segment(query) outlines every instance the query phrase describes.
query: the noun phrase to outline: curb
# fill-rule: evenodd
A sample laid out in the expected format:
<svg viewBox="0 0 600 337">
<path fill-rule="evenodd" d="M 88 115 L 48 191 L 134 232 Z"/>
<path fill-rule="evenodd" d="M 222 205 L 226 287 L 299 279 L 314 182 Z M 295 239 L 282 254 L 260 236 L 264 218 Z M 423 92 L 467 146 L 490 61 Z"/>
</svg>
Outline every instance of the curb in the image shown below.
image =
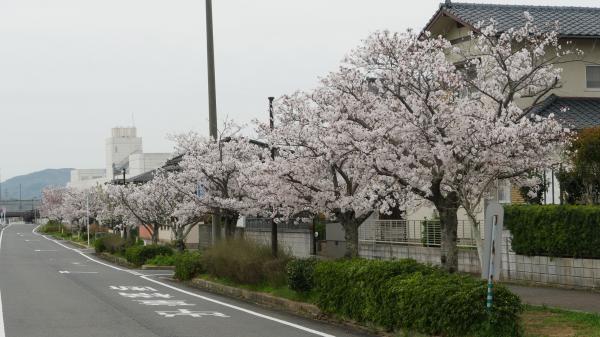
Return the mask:
<svg viewBox="0 0 600 337">
<path fill-rule="evenodd" d="M 224 285 L 198 278 L 196 278 L 186 283 L 195 288 L 230 297 L 238 298 L 252 303 L 284 311 L 305 317 L 318 319 L 327 316 L 316 306 L 311 304 L 293 301 L 267 294 Z"/>
<path fill-rule="evenodd" d="M 141 269 L 144 270 L 175 270 L 175 266 L 168 266 L 150 265 L 142 265 Z"/>
<path fill-rule="evenodd" d="M 322 311 L 317 306 L 312 304 L 294 301 L 278 297 L 272 295 L 224 285 L 199 278 L 195 278 L 181 283 L 194 288 L 215 294 L 242 300 L 246 302 L 259 305 L 268 308 L 286 312 L 295 315 L 311 319 L 329 323 L 335 326 L 341 327 L 375 336 L 391 337 L 396 336 L 381 329 L 370 328 L 351 321 L 328 315 Z M 176 282 L 181 282 L 174 279 L 172 280 Z"/>
<path fill-rule="evenodd" d="M 104 260 L 118 265 L 130 269 L 137 269 L 137 266 L 128 262 L 126 259 L 119 257 L 103 252 L 101 253 L 95 253 L 94 255 Z"/>
</svg>

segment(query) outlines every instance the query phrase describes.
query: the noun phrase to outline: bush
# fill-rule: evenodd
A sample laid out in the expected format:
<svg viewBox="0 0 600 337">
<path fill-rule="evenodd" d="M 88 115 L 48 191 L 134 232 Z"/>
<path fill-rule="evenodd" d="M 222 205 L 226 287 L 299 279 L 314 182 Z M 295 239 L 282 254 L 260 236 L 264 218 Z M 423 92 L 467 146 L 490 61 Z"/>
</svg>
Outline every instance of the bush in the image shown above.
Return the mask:
<svg viewBox="0 0 600 337">
<path fill-rule="evenodd" d="M 285 266 L 290 259 L 289 255 L 280 250 L 278 258 L 274 258 L 271 254 L 271 248 L 254 242 L 241 239 L 224 240 L 204 252 L 201 261 L 207 272 L 212 275 L 218 277 L 222 277 L 238 283 L 253 285 L 263 284 L 280 285 L 285 284 L 286 277 Z"/>
<path fill-rule="evenodd" d="M 63 224 L 55 220 L 50 220 L 44 225 L 40 228 L 40 232 L 47 234 L 53 234 L 59 232 L 64 231 L 65 228 Z"/>
<path fill-rule="evenodd" d="M 485 307 L 486 289 L 485 282 L 464 275 L 448 274 L 436 268 L 419 264 L 412 260 L 388 261 L 366 260 L 352 260 L 320 262 L 315 267 L 315 289 L 318 306 L 325 312 L 336 314 L 364 323 L 376 324 L 390 330 L 411 329 L 422 333 L 446 336 L 493 336 L 504 337 L 521 335 L 519 317 L 522 310 L 519 298 L 501 286 L 495 288 L 493 310 L 489 314 Z"/>
<path fill-rule="evenodd" d="M 158 245 L 152 245 L 142 246 L 136 245 L 126 249 L 125 256 L 128 262 L 139 266 L 145 264 L 147 260 L 154 258 L 155 256 L 162 255 L 168 256 L 173 254 L 173 250 L 169 247 Z"/>
<path fill-rule="evenodd" d="M 512 248 L 517 254 L 533 256 L 538 255 L 556 257 L 591 258 L 600 258 L 600 207 L 596 206 L 554 205 L 511 205 L 505 207 L 505 226 L 512 232 Z"/>
<path fill-rule="evenodd" d="M 145 261 L 145 264 L 159 266 L 174 266 L 176 261 L 177 255 L 159 255 Z"/>
<path fill-rule="evenodd" d="M 296 259 L 292 260 L 287 264 L 286 269 L 288 284 L 289 288 L 295 291 L 300 292 L 307 292 L 313 289 L 314 285 L 314 271 L 317 261 L 315 258 L 310 258 L 308 259 Z"/>
<path fill-rule="evenodd" d="M 191 252 L 187 251 L 182 253 L 175 256 L 175 278 L 183 281 L 185 280 L 189 280 L 198 275 L 204 272 L 201 262 L 201 254 L 198 252 Z"/>
<path fill-rule="evenodd" d="M 128 247 L 132 246 L 135 242 L 124 240 L 119 234 L 111 234 L 103 237 L 99 238 L 94 241 L 94 246 L 96 253 L 107 252 L 111 254 L 123 254 Z"/>
</svg>

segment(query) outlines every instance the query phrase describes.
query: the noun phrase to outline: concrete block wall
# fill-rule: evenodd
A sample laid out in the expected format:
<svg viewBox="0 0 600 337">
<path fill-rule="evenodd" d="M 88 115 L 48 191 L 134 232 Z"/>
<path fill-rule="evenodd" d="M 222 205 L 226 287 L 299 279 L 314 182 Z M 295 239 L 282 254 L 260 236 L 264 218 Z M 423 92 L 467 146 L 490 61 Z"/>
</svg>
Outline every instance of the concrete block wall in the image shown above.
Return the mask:
<svg viewBox="0 0 600 337">
<path fill-rule="evenodd" d="M 506 231 L 503 235 L 502 279 L 513 281 L 523 281 L 547 285 L 553 285 L 574 288 L 582 288 L 589 289 L 600 288 L 600 260 L 592 259 L 558 258 L 553 258 L 545 256 L 527 256 L 515 254 L 511 247 L 510 243 L 511 237 L 510 232 Z"/>
<path fill-rule="evenodd" d="M 293 256 L 301 258 L 306 258 L 311 256 L 312 238 L 310 232 L 278 232 L 278 243 L 283 249 L 288 250 Z M 252 231 L 246 230 L 244 234 L 245 238 L 267 245 L 271 245 L 271 233 L 268 231 Z"/>
<path fill-rule="evenodd" d="M 434 265 L 440 265 L 440 260 L 441 256 L 439 247 L 426 247 L 415 245 L 390 244 L 361 242 L 359 245 L 359 256 L 371 259 L 399 259 L 408 258 L 413 259 L 419 262 Z M 464 272 L 477 274 L 481 273 L 476 249 L 459 249 L 459 271 Z"/>
</svg>

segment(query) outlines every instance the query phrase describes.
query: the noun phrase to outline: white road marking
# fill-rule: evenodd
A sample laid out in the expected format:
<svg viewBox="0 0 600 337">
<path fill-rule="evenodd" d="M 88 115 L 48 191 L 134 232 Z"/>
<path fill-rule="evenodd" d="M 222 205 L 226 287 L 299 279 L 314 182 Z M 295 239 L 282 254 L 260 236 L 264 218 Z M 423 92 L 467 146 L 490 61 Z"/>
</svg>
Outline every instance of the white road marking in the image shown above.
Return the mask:
<svg viewBox="0 0 600 337">
<path fill-rule="evenodd" d="M 98 274 L 98 272 L 93 272 L 77 271 L 59 271 L 60 274 Z"/>
<path fill-rule="evenodd" d="M 159 298 L 170 299 L 172 296 L 170 294 L 152 293 L 125 293 L 119 292 L 119 295 L 129 298 Z"/>
<path fill-rule="evenodd" d="M 0 337 L 6 337 L 5 332 L 4 320 L 2 307 L 2 303 L 1 292 L 0 293 Z M 3 235 L 5 230 L 11 226 L 10 224 L 1 230 L 0 231 L 0 252 L 1 254 L 2 241 Z"/>
<path fill-rule="evenodd" d="M 55 240 L 51 239 L 36 232 L 35 231 L 39 226 L 31 230 L 34 235 L 40 236 L 61 246 L 77 253 L 89 260 L 113 269 L 125 272 L 138 276 L 147 281 L 155 283 L 179 292 L 217 304 L 236 310 L 241 311 L 254 316 L 269 320 L 320 336 L 325 337 L 336 337 L 333 335 L 329 334 L 280 319 L 227 303 L 210 298 L 205 296 L 199 295 L 189 291 L 175 287 L 171 285 L 152 279 L 145 275 L 135 271 L 123 269 L 97 260 L 87 255 L 76 249 L 66 246 Z M 0 337 L 6 337 L 1 335 L 0 335 Z"/>
<path fill-rule="evenodd" d="M 176 311 L 156 311 L 156 313 L 160 315 L 168 318 L 172 318 L 178 316 L 188 316 L 196 318 L 200 318 L 204 316 L 211 316 L 218 317 L 227 318 L 231 317 L 218 312 L 202 311 L 192 311 L 185 309 L 180 309 Z"/>
<path fill-rule="evenodd" d="M 110 289 L 114 290 L 127 291 L 150 291 L 157 292 L 157 290 L 151 287 L 141 286 L 110 286 Z"/>
<path fill-rule="evenodd" d="M 44 250 L 36 249 L 35 252 L 55 252 L 58 250 Z"/>
<path fill-rule="evenodd" d="M 27 239 L 29 240 L 23 240 L 26 242 L 39 242 L 39 240 L 31 240 Z"/>
<path fill-rule="evenodd" d="M 142 304 L 150 306 L 167 306 L 171 307 L 180 306 L 195 306 L 195 304 L 191 304 L 187 303 L 183 300 L 135 300 Z"/>
</svg>

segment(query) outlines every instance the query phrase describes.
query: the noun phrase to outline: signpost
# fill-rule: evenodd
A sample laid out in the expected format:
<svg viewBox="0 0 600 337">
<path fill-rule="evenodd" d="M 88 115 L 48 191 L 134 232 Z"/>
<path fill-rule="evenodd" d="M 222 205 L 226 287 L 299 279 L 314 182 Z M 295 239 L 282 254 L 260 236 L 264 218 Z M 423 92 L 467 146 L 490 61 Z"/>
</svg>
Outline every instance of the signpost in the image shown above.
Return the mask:
<svg viewBox="0 0 600 337">
<path fill-rule="evenodd" d="M 500 276 L 501 266 L 501 248 L 503 225 L 503 221 L 504 209 L 496 200 L 489 202 L 485 209 L 485 214 L 484 255 L 484 264 L 482 270 L 482 277 L 488 280 L 487 300 L 487 305 L 488 310 L 491 310 L 493 299 L 493 284 L 495 279 Z"/>
</svg>

